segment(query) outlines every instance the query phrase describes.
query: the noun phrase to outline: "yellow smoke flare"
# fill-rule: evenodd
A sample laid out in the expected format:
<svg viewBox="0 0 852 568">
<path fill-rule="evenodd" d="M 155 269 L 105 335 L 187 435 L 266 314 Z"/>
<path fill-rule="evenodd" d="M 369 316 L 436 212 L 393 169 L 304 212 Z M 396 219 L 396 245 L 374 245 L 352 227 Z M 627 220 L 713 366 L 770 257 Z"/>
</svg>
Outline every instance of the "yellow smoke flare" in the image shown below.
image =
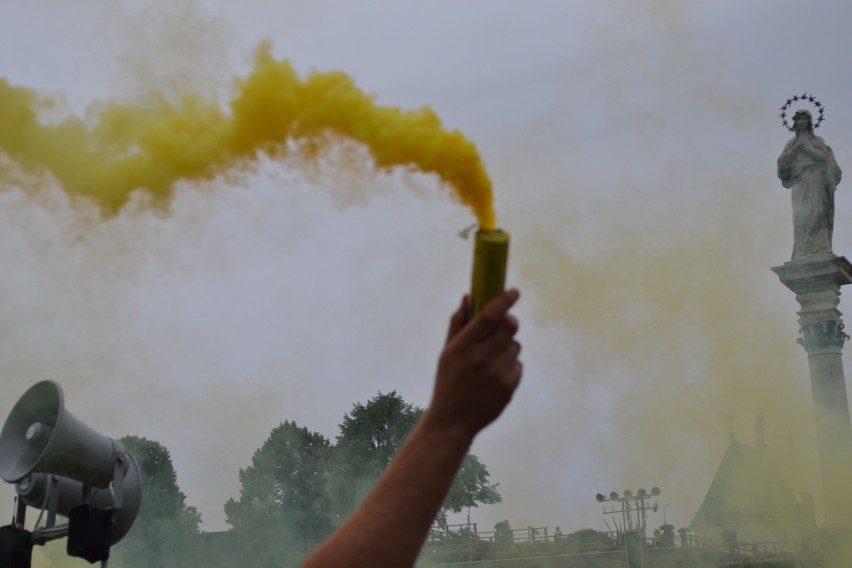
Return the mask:
<svg viewBox="0 0 852 568">
<path fill-rule="evenodd" d="M 360 142 L 368 148 L 378 169 L 387 169 L 400 166 L 438 175 L 460 201 L 471 208 L 483 228 L 495 227 L 490 181 L 475 146 L 458 131 L 446 131 L 437 115 L 426 106 L 415 112 L 375 105 L 373 98 L 360 91 L 349 76 L 342 72 L 312 73 L 302 80 L 287 61 L 274 59 L 265 43 L 257 49 L 254 70 L 239 85 L 228 114 L 215 103 L 195 94 L 185 95 L 177 106 L 162 99 L 146 106 L 106 105 L 98 111 L 90 125 L 76 118 L 57 124 L 41 124 L 37 110 L 42 102 L 32 90 L 12 86 L 0 77 L 0 150 L 23 165 L 50 170 L 70 195 L 92 198 L 108 215 L 121 209 L 135 189 L 147 188 L 156 204 L 168 204 L 176 180 L 205 180 L 254 158 L 259 151 L 282 153 L 287 140 L 321 140 L 328 132 Z"/>
</svg>

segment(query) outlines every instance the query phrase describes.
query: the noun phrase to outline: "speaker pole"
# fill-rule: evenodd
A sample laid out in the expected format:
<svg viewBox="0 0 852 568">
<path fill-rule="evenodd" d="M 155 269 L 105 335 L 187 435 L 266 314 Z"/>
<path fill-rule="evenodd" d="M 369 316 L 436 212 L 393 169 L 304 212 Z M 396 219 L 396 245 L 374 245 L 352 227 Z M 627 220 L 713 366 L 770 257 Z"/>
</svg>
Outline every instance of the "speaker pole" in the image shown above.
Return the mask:
<svg viewBox="0 0 852 568">
<path fill-rule="evenodd" d="M 123 506 L 123 496 L 125 472 L 127 467 L 125 454 L 121 452 L 115 454 L 114 478 L 109 487 L 113 502 L 112 508 L 114 512 L 120 511 Z"/>
<path fill-rule="evenodd" d="M 59 501 L 59 479 L 53 475 L 48 475 L 47 488 L 42 511 L 47 510 L 47 519 L 44 527 L 34 529 L 31 540 L 35 544 L 42 545 L 48 541 L 62 538 L 67 535 L 68 529 L 68 524 L 56 525 L 56 520 Z M 35 523 L 38 524 L 40 516 Z M 19 502 L 22 501 L 19 497 Z"/>
<path fill-rule="evenodd" d="M 47 502 L 47 517 L 46 528 L 50 528 L 55 526 L 59 500 L 59 479 L 54 475 L 48 475 Z"/>
<path fill-rule="evenodd" d="M 18 496 L 15 497 L 16 506 L 16 510 L 15 515 L 13 519 L 13 526 L 19 529 L 23 529 L 25 524 L 26 510 L 27 504 Z"/>
</svg>

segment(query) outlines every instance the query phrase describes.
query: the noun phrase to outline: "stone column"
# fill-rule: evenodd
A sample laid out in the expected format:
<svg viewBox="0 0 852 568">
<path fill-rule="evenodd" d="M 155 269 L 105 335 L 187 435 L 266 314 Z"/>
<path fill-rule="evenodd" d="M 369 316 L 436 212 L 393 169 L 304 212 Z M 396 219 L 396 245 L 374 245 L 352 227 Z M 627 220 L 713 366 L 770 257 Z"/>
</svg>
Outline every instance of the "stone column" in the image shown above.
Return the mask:
<svg viewBox="0 0 852 568">
<path fill-rule="evenodd" d="M 842 347 L 849 337 L 845 332 L 838 305 L 840 300 L 840 286 L 852 283 L 852 266 L 845 257 L 827 254 L 797 259 L 772 268 L 783 284 L 795 293 L 802 310 L 798 312 L 801 337 L 796 341 L 804 347 L 808 357 L 822 485 L 825 519 L 823 530 L 826 567 L 847 566 L 851 559 L 845 555 L 852 553 L 845 543 L 852 528 L 852 427 L 842 360 Z"/>
</svg>

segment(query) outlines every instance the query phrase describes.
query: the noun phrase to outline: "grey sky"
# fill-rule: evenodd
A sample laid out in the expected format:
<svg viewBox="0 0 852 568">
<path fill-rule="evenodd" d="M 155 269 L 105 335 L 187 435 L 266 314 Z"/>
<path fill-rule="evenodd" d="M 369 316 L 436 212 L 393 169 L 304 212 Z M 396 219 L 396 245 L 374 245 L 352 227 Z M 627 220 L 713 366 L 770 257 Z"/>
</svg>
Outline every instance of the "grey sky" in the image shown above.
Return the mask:
<svg viewBox="0 0 852 568">
<path fill-rule="evenodd" d="M 660 485 L 669 520 L 682 527 L 692 520 L 727 444 L 728 425 L 720 418 L 732 409 L 734 433 L 753 444 L 753 419 L 763 411 L 771 447 L 787 452 L 788 429 L 799 457 L 798 484 L 817 493 L 806 359 L 796 340 L 795 300 L 768 269 L 789 259 L 792 241 L 789 195 L 775 178 L 775 160 L 788 137 L 777 115 L 785 98 L 807 90 L 825 103 L 828 118 L 818 132 L 833 148 L 841 167 L 852 168 L 848 22 L 852 11 L 844 2 L 726 1 L 501 2 L 492 0 L 259 2 L 131 2 L 120 8 L 106 1 L 24 3 L 1 0 L 0 77 L 51 96 L 80 117 L 97 102 L 136 100 L 153 87 L 172 95 L 187 87 L 226 99 L 234 77 L 246 75 L 255 45 L 269 38 L 276 56 L 290 59 L 300 71 L 343 69 L 381 104 L 434 108 L 449 129 L 459 129 L 477 144 L 493 179 L 498 223 L 513 234 L 509 281 L 520 288 L 526 378 L 511 408 L 473 446 L 500 486 L 505 503 L 470 512 L 486 531 L 505 518 L 515 526 L 603 527 L 595 493 Z M 201 510 L 207 529 L 224 528 L 222 504 L 238 491 L 237 473 L 275 425 L 288 418 L 331 437 L 350 404 L 395 389 L 413 404 L 426 405 L 448 315 L 468 285 L 471 246 L 454 235 L 473 218 L 427 175 L 404 184 L 399 176 L 372 176 L 331 158 L 320 168 L 289 161 L 264 163 L 258 171 L 200 186 L 181 186 L 168 216 L 140 209 L 100 223 L 69 207 L 58 190 L 21 191 L 33 183 L 4 177 L 0 200 L 0 335 L 1 417 L 30 384 L 49 377 L 62 383 L 71 412 L 108 435 L 138 434 L 168 446 L 190 503 Z M 844 181 L 837 192 L 835 252 L 850 255 L 852 202 Z M 11 515 L 12 489 L 7 486 L 0 513 Z"/>
</svg>

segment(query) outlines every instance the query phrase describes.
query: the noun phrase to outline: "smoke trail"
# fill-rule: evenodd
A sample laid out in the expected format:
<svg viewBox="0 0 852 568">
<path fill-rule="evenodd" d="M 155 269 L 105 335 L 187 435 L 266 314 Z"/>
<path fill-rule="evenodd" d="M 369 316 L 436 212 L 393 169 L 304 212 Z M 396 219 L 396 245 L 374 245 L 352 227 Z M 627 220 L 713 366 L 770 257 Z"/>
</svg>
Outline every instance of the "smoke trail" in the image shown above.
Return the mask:
<svg viewBox="0 0 852 568">
<path fill-rule="evenodd" d="M 98 110 L 92 126 L 76 118 L 56 124 L 42 124 L 37 112 L 51 102 L 42 100 L 32 90 L 13 86 L 0 78 L 0 149 L 24 166 L 49 170 L 71 196 L 93 199 L 108 216 L 122 209 L 135 189 L 146 188 L 155 206 L 167 207 L 177 180 L 208 180 L 233 168 L 249 165 L 260 151 L 276 156 L 294 148 L 311 155 L 331 137 L 352 139 L 367 146 L 377 169 L 388 170 L 399 166 L 438 175 L 457 199 L 472 209 L 482 227 L 494 227 L 495 221 L 492 206 L 491 183 L 474 145 L 458 131 L 445 131 L 438 116 L 428 106 L 414 112 L 376 105 L 372 97 L 360 91 L 349 76 L 342 72 L 312 73 L 302 80 L 287 61 L 272 58 L 269 44 L 261 44 L 256 51 L 254 71 L 239 84 L 227 114 L 216 103 L 196 94 L 185 94 L 176 105 L 161 97 L 146 105 L 107 104 Z"/>
<path fill-rule="evenodd" d="M 561 76 L 584 78 L 583 91 L 569 80 L 524 142 L 537 153 L 520 154 L 516 140 L 495 159 L 492 173 L 502 186 L 524 187 L 524 194 L 505 204 L 514 217 L 515 265 L 531 318 L 543 330 L 525 330 L 525 386 L 517 397 L 535 409 L 524 425 L 499 423 L 493 428 L 507 437 L 525 432 L 524 443 L 478 450 L 498 464 L 506 498 L 499 517 L 537 521 L 562 499 L 578 527 L 601 518 L 592 496 L 596 486 L 605 491 L 658 483 L 672 506 L 667 513 L 679 526 L 689 523 L 701 503 L 726 444 L 729 430 L 752 445 L 754 417 L 761 411 L 771 426 L 766 443 L 781 454 L 799 454 L 784 465 L 796 488 L 817 492 L 817 509 L 821 508 L 806 360 L 796 341 L 794 300 L 768 268 L 789 258 L 788 196 L 779 193 L 772 166 L 783 143 L 761 90 L 721 84 L 711 70 L 731 64 L 724 51 L 710 55 L 699 38 L 696 11 L 660 2 L 642 3 L 637 16 L 631 3 L 616 2 L 611 28 L 603 29 L 592 60 L 567 63 Z M 739 418 L 730 426 L 722 420 L 729 408 Z M 535 462 L 544 464 L 533 484 L 530 472 Z M 563 130 L 553 116 L 570 117 Z M 593 466 L 582 463 L 582 456 L 595 456 Z M 546 423 L 542 416 L 559 416 L 558 422 Z M 606 93 L 598 100 L 587 93 Z"/>
</svg>

